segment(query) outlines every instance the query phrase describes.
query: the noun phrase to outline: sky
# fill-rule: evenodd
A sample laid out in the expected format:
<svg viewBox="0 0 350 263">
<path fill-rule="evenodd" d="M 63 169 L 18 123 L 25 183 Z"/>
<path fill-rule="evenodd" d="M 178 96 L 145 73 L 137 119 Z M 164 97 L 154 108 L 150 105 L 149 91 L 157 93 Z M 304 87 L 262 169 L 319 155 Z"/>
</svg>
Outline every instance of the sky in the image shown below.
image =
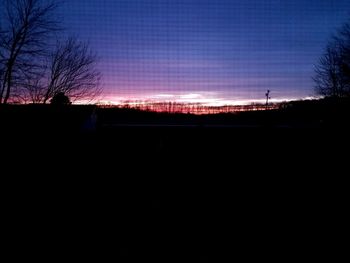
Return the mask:
<svg viewBox="0 0 350 263">
<path fill-rule="evenodd" d="M 350 18 L 350 1 L 345 0 L 117 0 L 69 0 L 64 3 L 60 10 L 67 33 L 89 42 L 91 47 L 99 56 L 99 68 L 103 75 L 102 86 L 103 90 L 102 101 L 116 103 L 126 100 L 137 100 L 195 102 L 211 105 L 240 104 L 263 101 L 267 89 L 271 90 L 272 101 L 276 101 L 308 98 L 314 96 L 314 85 L 312 79 L 314 67 L 322 53 L 332 33 Z"/>
</svg>

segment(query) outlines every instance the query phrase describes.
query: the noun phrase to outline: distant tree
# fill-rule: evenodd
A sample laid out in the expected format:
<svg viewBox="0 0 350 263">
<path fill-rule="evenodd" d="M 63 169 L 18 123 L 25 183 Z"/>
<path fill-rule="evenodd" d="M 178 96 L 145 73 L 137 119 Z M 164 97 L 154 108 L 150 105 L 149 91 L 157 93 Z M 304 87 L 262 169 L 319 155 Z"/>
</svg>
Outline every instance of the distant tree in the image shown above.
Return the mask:
<svg viewBox="0 0 350 263">
<path fill-rule="evenodd" d="M 23 97 L 23 101 L 25 100 L 35 104 L 39 104 L 43 102 L 43 98 L 45 94 L 46 81 L 46 70 L 42 70 L 44 71 L 40 74 L 35 75 L 37 76 L 30 76 L 32 77 L 26 79 L 23 83 L 23 89 L 24 89 L 22 93 Z"/>
<path fill-rule="evenodd" d="M 59 93 L 63 93 L 69 96 L 74 101 L 80 99 L 92 100 L 100 91 L 99 83 L 102 74 L 96 69 L 97 59 L 96 55 L 91 50 L 88 45 L 74 38 L 69 38 L 68 40 L 62 43 L 58 42 L 56 47 L 49 58 L 48 71 L 48 79 L 46 85 L 40 91 L 36 90 L 36 94 L 42 95 L 42 102 L 45 103 Z"/>
<path fill-rule="evenodd" d="M 350 95 L 350 21 L 342 27 L 332 39 L 328 45 L 324 54 L 320 59 L 319 62 L 315 68 L 315 75 L 314 79 L 316 86 L 316 90 L 317 94 L 327 97 L 338 97 L 336 98 L 347 97 Z"/>
<path fill-rule="evenodd" d="M 1 61 L 0 71 L 2 71 L 0 81 L 0 104 L 6 104 L 15 89 L 19 87 L 23 84 L 23 80 L 27 79 L 41 71 L 42 65 L 39 58 L 46 53 L 49 40 L 52 33 L 58 30 L 57 22 L 54 13 L 57 7 L 55 1 L 47 0 L 3 0 L 0 4 L 0 18 L 2 27 L 0 37 L 0 47 Z"/>
<path fill-rule="evenodd" d="M 70 100 L 68 96 L 62 92 L 58 92 L 58 93 L 54 95 L 50 101 L 52 105 L 60 106 L 63 105 L 69 105 L 71 104 Z"/>
</svg>

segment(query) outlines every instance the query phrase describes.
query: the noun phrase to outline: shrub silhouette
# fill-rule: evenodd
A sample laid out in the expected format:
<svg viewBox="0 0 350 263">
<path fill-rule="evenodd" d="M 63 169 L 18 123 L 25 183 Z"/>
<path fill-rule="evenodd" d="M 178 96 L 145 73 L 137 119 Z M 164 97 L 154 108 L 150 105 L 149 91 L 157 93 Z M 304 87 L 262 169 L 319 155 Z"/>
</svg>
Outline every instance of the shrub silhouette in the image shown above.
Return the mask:
<svg viewBox="0 0 350 263">
<path fill-rule="evenodd" d="M 69 97 L 62 92 L 60 92 L 53 96 L 53 98 L 51 100 L 51 104 L 54 105 L 70 105 L 71 103 Z"/>
</svg>

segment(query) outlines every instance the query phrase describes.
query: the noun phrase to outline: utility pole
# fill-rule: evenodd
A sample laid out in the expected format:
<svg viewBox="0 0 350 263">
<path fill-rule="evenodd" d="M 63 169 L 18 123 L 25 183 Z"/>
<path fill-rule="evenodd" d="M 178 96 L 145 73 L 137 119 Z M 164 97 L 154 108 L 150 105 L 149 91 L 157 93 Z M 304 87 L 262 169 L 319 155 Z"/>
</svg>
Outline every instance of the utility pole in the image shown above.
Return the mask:
<svg viewBox="0 0 350 263">
<path fill-rule="evenodd" d="M 268 108 L 268 104 L 270 99 L 271 99 L 270 94 L 270 90 L 267 90 L 267 93 L 265 94 L 266 98 L 266 110 Z"/>
</svg>

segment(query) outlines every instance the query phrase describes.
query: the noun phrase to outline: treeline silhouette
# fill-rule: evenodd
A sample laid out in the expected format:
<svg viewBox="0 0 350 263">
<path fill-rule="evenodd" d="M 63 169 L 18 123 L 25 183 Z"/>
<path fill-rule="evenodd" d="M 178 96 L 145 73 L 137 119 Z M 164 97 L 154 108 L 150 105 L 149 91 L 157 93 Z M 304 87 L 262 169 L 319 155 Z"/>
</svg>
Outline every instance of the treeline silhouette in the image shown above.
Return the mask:
<svg viewBox="0 0 350 263">
<path fill-rule="evenodd" d="M 126 101 L 118 105 L 105 105 L 101 104 L 100 106 L 104 108 L 114 108 L 135 109 L 141 111 L 157 112 L 176 113 L 202 114 L 211 114 L 228 113 L 250 111 L 257 111 L 278 109 L 280 104 L 273 104 L 271 103 L 268 105 L 258 103 L 254 103 L 247 105 L 234 105 L 212 106 L 204 105 L 201 103 L 189 103 L 167 102 L 160 102 L 138 101 Z"/>
<path fill-rule="evenodd" d="M 157 126 L 168 125 L 201 126 L 210 125 L 263 127 L 261 126 L 296 127 L 331 127 L 332 125 L 345 126 L 349 124 L 350 98 L 327 98 L 318 100 L 294 101 L 272 105 L 269 109 L 261 105 L 256 105 L 221 107 L 208 108 L 200 105 L 192 105 L 187 109 L 188 105 L 170 104 L 157 104 L 138 107 L 134 105 L 129 107 L 121 106 L 99 106 L 69 105 L 65 100 L 60 103 L 49 105 L 32 104 L 24 105 L 0 105 L 0 126 L 2 132 L 8 131 L 17 132 L 24 131 L 28 128 L 38 131 L 38 136 L 45 130 L 52 128 L 52 132 L 57 132 L 61 129 L 74 132 L 82 132 L 89 127 L 95 129 L 113 128 L 114 125 L 153 125 Z"/>
</svg>

